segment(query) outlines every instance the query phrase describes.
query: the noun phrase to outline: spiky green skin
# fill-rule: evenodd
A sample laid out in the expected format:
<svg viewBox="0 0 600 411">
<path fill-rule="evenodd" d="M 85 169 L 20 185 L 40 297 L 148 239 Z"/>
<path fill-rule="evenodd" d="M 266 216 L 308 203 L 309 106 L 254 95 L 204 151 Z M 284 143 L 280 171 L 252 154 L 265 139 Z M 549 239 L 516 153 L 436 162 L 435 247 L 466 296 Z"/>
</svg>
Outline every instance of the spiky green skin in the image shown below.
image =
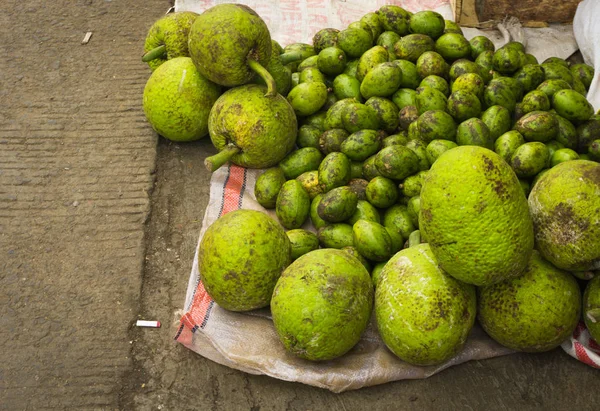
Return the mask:
<svg viewBox="0 0 600 411">
<path fill-rule="evenodd" d="M 193 23 L 199 14 L 192 12 L 174 12 L 166 15 L 155 22 L 151 27 L 147 35 L 144 46 L 144 53 L 162 45 L 166 45 L 166 56 L 152 60 L 148 64 L 153 71 L 166 61 L 178 57 L 185 57 L 189 56 L 188 49 L 188 34 Z"/>
<path fill-rule="evenodd" d="M 600 269 L 600 164 L 586 160 L 573 160 L 559 164 L 548 171 L 537 181 L 529 196 L 529 205 L 534 225 L 537 247 L 545 258 L 559 268 L 570 271 L 584 271 Z"/>
<path fill-rule="evenodd" d="M 456 280 L 439 269 L 429 244 L 421 244 L 402 250 L 392 257 L 380 273 L 376 288 L 375 309 L 378 330 L 386 346 L 402 360 L 417 365 L 436 365 L 448 360 L 461 350 L 474 323 L 476 315 L 476 296 L 474 287 Z"/>
<path fill-rule="evenodd" d="M 226 214 L 215 221 L 206 231 L 199 246 L 198 262 L 201 279 L 206 290 L 216 303 L 227 310 L 238 311 L 247 311 L 268 306 L 276 283 L 283 270 L 289 265 L 291 249 L 290 242 L 282 227 L 274 220 L 259 211 L 239 209 Z"/>
<path fill-rule="evenodd" d="M 189 57 L 177 57 L 166 62 L 153 72 L 146 84 L 143 95 L 143 107 L 146 117 L 156 132 L 169 140 L 182 142 L 197 140 L 208 134 L 209 113 L 221 93 L 220 87 L 202 76 L 198 71 Z"/>
<path fill-rule="evenodd" d="M 600 276 L 597 275 L 588 282 L 583 297 L 583 316 L 585 324 L 591 336 L 596 342 L 600 342 L 600 316 L 594 316 L 590 313 L 588 316 L 588 311 L 593 310 L 600 310 Z"/>
<path fill-rule="evenodd" d="M 459 280 L 476 285 L 492 284 L 520 274 L 524 271 L 533 248 L 533 228 L 526 199 L 516 176 L 508 164 L 490 150 L 475 146 L 460 146 L 449 150 L 439 157 L 425 177 L 420 196 L 419 226 L 423 237 L 427 239 L 442 269 Z"/>
<path fill-rule="evenodd" d="M 541 352 L 551 350 L 559 345 L 570 336 L 578 323 L 581 309 L 581 295 L 578 284 L 572 275 L 555 267 L 540 256 L 535 250 L 524 274 L 497 284 L 481 288 L 478 297 L 478 318 L 485 331 L 495 340 L 501 344 L 515 350 L 529 352 Z"/>
<path fill-rule="evenodd" d="M 241 152 L 233 156 L 231 160 L 235 164 L 249 168 L 264 168 L 274 166 L 286 156 L 294 147 L 297 131 L 297 120 L 294 111 L 285 98 L 280 95 L 269 97 L 265 96 L 266 88 L 258 85 L 250 84 L 227 90 L 215 103 L 210 113 L 208 126 L 213 144 L 219 151 L 229 145 L 239 146 Z"/>
<path fill-rule="evenodd" d="M 269 31 L 264 21 L 250 7 L 239 4 L 220 4 L 206 10 L 196 19 L 189 32 L 189 53 L 194 62 L 201 73 L 215 83 L 229 87 L 241 85 L 250 82 L 256 73 L 248 66 L 247 59 L 251 58 L 266 66 L 271 56 L 272 43 Z"/>
<path fill-rule="evenodd" d="M 271 311 L 275 328 L 284 347 L 291 353 L 301 358 L 316 361 L 330 360 L 345 354 L 358 342 L 369 321 L 373 303 L 373 286 L 368 272 L 359 260 L 342 250 L 320 249 L 308 253 L 300 257 L 285 270 L 276 285 L 271 303 Z"/>
</svg>

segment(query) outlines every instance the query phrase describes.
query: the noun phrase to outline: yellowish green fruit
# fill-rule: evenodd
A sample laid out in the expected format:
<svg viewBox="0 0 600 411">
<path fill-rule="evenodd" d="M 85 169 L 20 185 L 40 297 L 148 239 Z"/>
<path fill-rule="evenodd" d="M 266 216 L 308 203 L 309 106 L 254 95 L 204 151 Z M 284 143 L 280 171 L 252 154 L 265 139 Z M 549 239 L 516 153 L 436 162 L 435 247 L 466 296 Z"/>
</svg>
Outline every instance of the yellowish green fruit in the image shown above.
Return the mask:
<svg viewBox="0 0 600 411">
<path fill-rule="evenodd" d="M 240 209 L 226 214 L 215 221 L 206 231 L 199 245 L 198 257 L 200 276 L 206 290 L 215 302 L 225 309 L 235 311 L 247 311 L 268 306 L 276 283 L 283 270 L 289 265 L 291 249 L 289 240 L 281 226 L 274 220 L 265 214 L 257 211 Z"/>
<path fill-rule="evenodd" d="M 330 360 L 339 357 L 349 351 L 359 340 L 369 321 L 373 304 L 373 286 L 368 272 L 360 262 L 346 251 L 330 249 L 322 249 L 313 251 L 302 256 L 295 261 L 284 271 L 275 288 L 271 304 L 271 312 L 275 328 L 280 339 L 286 350 L 298 357 L 314 361 Z"/>
<path fill-rule="evenodd" d="M 600 202 L 600 164 L 586 160 L 574 160 L 561 163 L 550 169 L 536 182 L 529 196 L 529 203 L 535 231 L 536 246 L 544 257 L 560 269 L 571 271 L 581 271 L 596 270 L 600 268 Z"/>
<path fill-rule="evenodd" d="M 596 275 L 592 280 L 590 280 L 586 287 L 583 298 L 583 315 L 584 321 L 589 332 L 592 337 L 596 342 L 600 342 L 600 276 Z"/>
<path fill-rule="evenodd" d="M 399 252 L 390 259 L 381 272 L 376 284 L 375 309 L 378 330 L 386 346 L 402 360 L 412 364 L 424 366 L 440 364 L 452 358 L 461 350 L 474 323 L 476 315 L 476 302 L 475 287 L 461 282 L 444 273 L 439 267 L 428 244 L 419 244 Z"/>
<path fill-rule="evenodd" d="M 519 275 L 524 271 L 533 248 L 533 229 L 527 202 L 517 178 L 511 168 L 499 155 L 485 148 L 474 146 L 460 146 L 447 151 L 439 157 L 425 177 L 420 196 L 420 209 L 419 224 L 422 236 L 428 240 L 441 268 L 449 274 L 462 281 L 477 285 L 489 285 Z"/>
</svg>

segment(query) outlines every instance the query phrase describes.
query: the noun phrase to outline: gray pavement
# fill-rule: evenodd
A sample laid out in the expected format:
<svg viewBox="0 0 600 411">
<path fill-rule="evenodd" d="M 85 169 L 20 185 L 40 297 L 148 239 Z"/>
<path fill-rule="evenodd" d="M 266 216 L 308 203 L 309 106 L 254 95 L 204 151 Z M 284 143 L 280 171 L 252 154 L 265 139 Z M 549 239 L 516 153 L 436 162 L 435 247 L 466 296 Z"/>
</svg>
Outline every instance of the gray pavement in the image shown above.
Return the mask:
<svg viewBox="0 0 600 411">
<path fill-rule="evenodd" d="M 208 140 L 178 146 L 158 138 L 145 121 L 140 100 L 149 71 L 139 60 L 147 28 L 170 6 L 169 1 L 59 0 L 53 2 L 4 0 L 0 12 L 0 171 L 0 377 L 0 410 L 76 409 L 113 410 L 231 410 L 498 409 L 597 409 L 600 405 L 600 373 L 572 359 L 559 350 L 539 355 L 518 354 L 456 366 L 426 380 L 396 382 L 341 394 L 261 376 L 248 375 L 211 362 L 173 342 L 173 327 L 183 303 L 193 255 L 208 197 L 209 176 L 201 161 L 214 150 Z M 131 326 L 137 318 L 158 319 L 165 325 L 160 329 L 139 329 Z M 88 30 L 94 33 L 88 45 L 79 44 Z"/>
</svg>

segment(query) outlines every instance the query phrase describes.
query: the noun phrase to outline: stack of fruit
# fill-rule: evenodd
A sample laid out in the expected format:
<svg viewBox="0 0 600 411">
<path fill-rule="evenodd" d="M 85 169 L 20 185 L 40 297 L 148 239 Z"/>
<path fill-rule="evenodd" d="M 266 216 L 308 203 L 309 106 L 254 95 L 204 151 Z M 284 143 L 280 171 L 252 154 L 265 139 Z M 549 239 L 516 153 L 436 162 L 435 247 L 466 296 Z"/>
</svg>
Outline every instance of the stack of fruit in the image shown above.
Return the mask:
<svg viewBox="0 0 600 411">
<path fill-rule="evenodd" d="M 431 10 L 412 14 L 395 5 L 384 6 L 342 30 L 326 28 L 315 34 L 312 45 L 299 43 L 282 48 L 272 40 L 262 19 L 246 6 L 223 4 L 207 10 L 185 28 L 191 58 L 172 55 L 167 44 L 167 61 L 155 70 L 144 93 L 144 108 L 153 127 L 168 139 L 189 140 L 209 134 L 219 153 L 205 162 L 212 172 L 228 161 L 249 168 L 267 168 L 256 181 L 255 196 L 260 205 L 275 210 L 280 226 L 264 214 L 246 210 L 230 212 L 209 227 L 199 246 L 200 273 L 207 292 L 224 308 L 240 312 L 270 305 L 276 329 L 285 348 L 295 355 L 312 360 L 329 360 L 343 355 L 357 343 L 374 309 L 378 330 L 387 347 L 400 358 L 417 366 L 444 363 L 461 350 L 476 319 L 494 340 L 516 350 L 535 352 L 553 349 L 570 336 L 582 315 L 593 337 L 600 340 L 600 276 L 593 276 L 600 267 L 600 159 L 600 119 L 584 96 L 595 71 L 589 66 L 552 58 L 540 63 L 520 43 L 512 42 L 497 50 L 486 36 L 467 40 L 459 27 Z M 149 42 L 147 59 L 161 55 L 160 44 Z M 317 233 L 303 229 L 309 220 Z M 191 137 L 190 127 L 203 129 Z M 165 129 L 186 131 L 168 135 Z"/>
</svg>

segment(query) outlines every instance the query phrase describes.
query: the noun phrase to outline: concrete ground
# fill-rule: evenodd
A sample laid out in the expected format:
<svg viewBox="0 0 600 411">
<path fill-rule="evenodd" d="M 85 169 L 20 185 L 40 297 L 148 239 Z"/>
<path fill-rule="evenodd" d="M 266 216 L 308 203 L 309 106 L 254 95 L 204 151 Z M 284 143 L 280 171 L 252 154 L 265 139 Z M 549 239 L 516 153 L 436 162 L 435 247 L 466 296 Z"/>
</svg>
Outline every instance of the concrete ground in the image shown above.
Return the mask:
<svg viewBox="0 0 600 411">
<path fill-rule="evenodd" d="M 598 409 L 600 402 L 600 373 L 572 359 L 559 350 L 537 355 L 518 354 L 460 365 L 425 380 L 397 382 L 341 394 L 261 376 L 248 375 L 211 362 L 175 343 L 172 325 L 182 307 L 194 251 L 208 197 L 209 176 L 201 161 L 214 150 L 208 140 L 184 145 L 173 144 L 158 138 L 145 121 L 141 106 L 141 94 L 150 71 L 139 61 L 144 38 L 149 26 L 171 6 L 168 0 L 57 0 L 52 2 L 4 0 L 0 14 L 0 181 L 0 351 L 0 410 L 175 410 L 210 409 L 214 410 L 419 409 Z M 132 326 L 137 318 L 162 320 L 161 329 L 140 329 Z M 94 33 L 88 45 L 79 44 L 88 30 Z"/>
</svg>

